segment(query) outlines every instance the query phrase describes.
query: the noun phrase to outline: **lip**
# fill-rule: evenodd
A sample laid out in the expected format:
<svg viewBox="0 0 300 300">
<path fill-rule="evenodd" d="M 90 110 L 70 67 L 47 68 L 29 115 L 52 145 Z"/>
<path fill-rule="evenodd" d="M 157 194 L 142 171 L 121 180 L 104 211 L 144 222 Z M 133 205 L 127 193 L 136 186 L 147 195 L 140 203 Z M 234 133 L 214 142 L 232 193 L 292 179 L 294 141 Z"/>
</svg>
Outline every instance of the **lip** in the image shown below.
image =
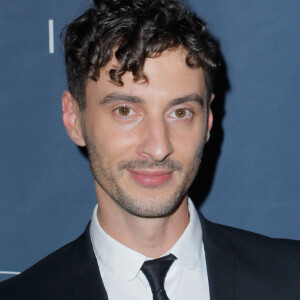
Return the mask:
<svg viewBox="0 0 300 300">
<path fill-rule="evenodd" d="M 145 187 L 158 187 L 164 184 L 171 179 L 173 171 L 169 170 L 160 170 L 162 169 L 156 170 L 134 170 L 127 169 L 129 173 L 134 180 L 136 182 L 141 185 Z"/>
</svg>

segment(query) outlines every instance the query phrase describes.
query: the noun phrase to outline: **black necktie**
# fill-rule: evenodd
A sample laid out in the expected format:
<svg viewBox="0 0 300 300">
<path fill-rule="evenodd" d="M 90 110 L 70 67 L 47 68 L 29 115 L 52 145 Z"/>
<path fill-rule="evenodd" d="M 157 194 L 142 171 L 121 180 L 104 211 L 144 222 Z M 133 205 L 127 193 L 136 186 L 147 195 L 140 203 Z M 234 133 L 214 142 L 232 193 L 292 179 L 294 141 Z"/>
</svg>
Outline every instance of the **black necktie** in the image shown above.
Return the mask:
<svg viewBox="0 0 300 300">
<path fill-rule="evenodd" d="M 146 277 L 150 285 L 152 292 L 153 296 L 153 300 L 167 300 L 169 299 L 164 288 L 164 283 L 166 275 L 173 262 L 177 259 L 172 253 L 168 255 L 160 258 L 147 261 L 145 261 L 141 268 L 142 271 Z"/>
</svg>

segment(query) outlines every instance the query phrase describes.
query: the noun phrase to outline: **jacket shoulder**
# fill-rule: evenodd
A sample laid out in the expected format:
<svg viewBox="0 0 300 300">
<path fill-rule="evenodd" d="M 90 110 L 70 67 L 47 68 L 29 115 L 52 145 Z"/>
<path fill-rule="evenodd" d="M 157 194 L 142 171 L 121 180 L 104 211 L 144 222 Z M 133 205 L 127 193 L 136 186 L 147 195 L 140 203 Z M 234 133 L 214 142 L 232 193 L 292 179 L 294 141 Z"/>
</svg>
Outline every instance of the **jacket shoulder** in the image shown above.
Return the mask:
<svg viewBox="0 0 300 300">
<path fill-rule="evenodd" d="M 300 245 L 300 241 L 296 240 L 287 239 L 279 238 L 273 238 L 260 234 L 232 227 L 225 225 L 214 223 L 208 220 L 201 216 L 201 222 L 203 227 L 204 224 L 204 229 L 205 231 L 204 236 L 209 239 L 221 241 L 234 248 L 246 249 L 249 251 L 257 252 L 257 250 L 264 251 L 264 250 L 268 251 L 272 249 L 280 252 L 281 254 L 286 252 L 289 255 L 297 254 L 299 257 Z M 276 251 L 272 253 L 276 256 Z"/>
<path fill-rule="evenodd" d="M 247 294 L 248 299 L 257 299 L 257 294 L 261 295 L 261 299 L 274 299 L 269 295 L 276 295 L 275 299 L 291 299 L 285 297 L 287 294 L 300 296 L 300 241 L 295 240 L 272 238 L 255 233 L 223 225 L 212 223 L 201 216 L 201 221 L 203 229 L 203 238 L 205 250 L 208 254 L 217 253 L 219 257 L 229 254 L 233 262 L 231 266 L 234 270 L 237 294 Z"/>
<path fill-rule="evenodd" d="M 10 279 L 0 282 L 0 300 L 13 299 L 51 299 L 59 293 L 61 295 L 59 299 L 64 299 L 64 294 L 68 294 L 68 288 L 72 286 L 71 281 L 76 274 L 84 271 L 83 269 L 88 267 L 94 260 L 93 253 L 90 248 L 89 232 L 88 227 L 83 234 L 75 240 L 67 244 L 49 255 L 20 274 Z"/>
</svg>

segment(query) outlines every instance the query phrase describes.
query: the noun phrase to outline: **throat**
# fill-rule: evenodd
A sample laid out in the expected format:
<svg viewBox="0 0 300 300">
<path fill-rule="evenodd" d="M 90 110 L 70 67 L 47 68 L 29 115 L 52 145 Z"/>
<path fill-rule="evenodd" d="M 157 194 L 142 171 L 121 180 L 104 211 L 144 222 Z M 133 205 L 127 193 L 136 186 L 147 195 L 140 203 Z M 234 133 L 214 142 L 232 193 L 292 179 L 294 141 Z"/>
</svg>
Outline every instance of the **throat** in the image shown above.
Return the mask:
<svg viewBox="0 0 300 300">
<path fill-rule="evenodd" d="M 123 211 L 123 213 L 110 211 L 106 211 L 107 205 L 99 205 L 97 214 L 99 223 L 105 232 L 113 238 L 125 246 L 134 250 L 148 257 L 157 258 L 170 250 L 180 237 L 188 225 L 190 216 L 188 210 L 187 201 L 183 201 L 176 211 L 169 216 L 158 218 L 142 218 L 131 215 Z"/>
</svg>

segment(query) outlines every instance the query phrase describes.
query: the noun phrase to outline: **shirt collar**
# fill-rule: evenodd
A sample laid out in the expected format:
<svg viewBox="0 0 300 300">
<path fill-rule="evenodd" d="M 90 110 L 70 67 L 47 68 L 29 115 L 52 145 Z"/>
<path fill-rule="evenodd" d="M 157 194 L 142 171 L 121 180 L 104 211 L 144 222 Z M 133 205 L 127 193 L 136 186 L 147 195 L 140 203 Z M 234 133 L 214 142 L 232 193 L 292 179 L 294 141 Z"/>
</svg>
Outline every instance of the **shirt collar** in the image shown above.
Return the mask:
<svg viewBox="0 0 300 300">
<path fill-rule="evenodd" d="M 183 233 L 177 241 L 173 246 L 166 254 L 172 253 L 176 256 L 179 262 L 184 267 L 188 269 L 195 269 L 200 262 L 202 245 L 202 230 L 200 221 L 198 213 L 193 203 L 189 197 L 188 202 L 188 206 L 190 214 L 190 220 L 188 225 Z"/>
<path fill-rule="evenodd" d="M 125 280 L 133 280 L 137 275 L 142 265 L 147 257 L 125 246 L 110 236 L 103 230 L 98 221 L 97 215 L 98 205 L 96 205 L 93 214 L 90 227 L 90 234 L 93 247 L 96 257 L 104 267 L 109 269 L 116 277 Z"/>
<path fill-rule="evenodd" d="M 90 234 L 91 240 L 96 257 L 100 264 L 107 268 L 117 277 L 124 280 L 132 280 L 137 276 L 144 261 L 149 259 L 149 258 L 125 246 L 110 236 L 103 230 L 98 221 L 97 215 L 98 205 L 96 205 L 92 217 L 90 228 Z M 190 215 L 190 222 L 181 236 L 169 251 L 162 256 L 172 253 L 176 256 L 180 264 L 189 269 L 195 269 L 197 265 L 200 261 L 202 241 L 202 231 L 200 221 L 196 210 L 191 200 L 189 198 L 188 204 Z"/>
</svg>

